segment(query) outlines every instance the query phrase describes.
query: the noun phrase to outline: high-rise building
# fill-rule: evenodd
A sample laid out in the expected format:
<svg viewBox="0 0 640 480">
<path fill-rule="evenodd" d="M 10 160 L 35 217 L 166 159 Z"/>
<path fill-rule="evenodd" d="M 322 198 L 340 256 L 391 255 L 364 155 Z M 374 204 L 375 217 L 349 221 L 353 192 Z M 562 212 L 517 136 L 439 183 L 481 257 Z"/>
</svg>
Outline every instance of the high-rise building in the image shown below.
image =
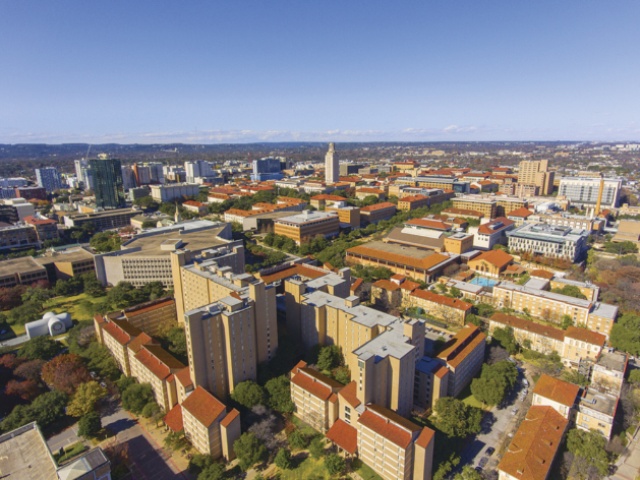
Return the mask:
<svg viewBox="0 0 640 480">
<path fill-rule="evenodd" d="M 117 159 L 101 158 L 99 159 L 93 159 L 89 161 L 89 165 L 93 172 L 94 178 L 94 190 L 97 207 L 108 209 L 114 209 L 126 207 L 122 175 L 122 168 L 121 161 Z"/>
<path fill-rule="evenodd" d="M 609 208 L 617 206 L 622 185 L 622 180 L 613 178 L 602 178 L 597 177 L 589 178 L 582 177 L 564 177 L 560 179 L 558 196 L 562 196 L 574 203 L 580 204 L 597 205 L 600 194 L 601 181 L 604 181 L 600 206 Z"/>
<path fill-rule="evenodd" d="M 539 161 L 521 161 L 519 165 L 518 178 L 518 184 L 529 186 L 533 186 L 539 188 L 538 193 L 542 195 L 547 195 L 552 194 L 554 178 L 554 172 L 550 172 L 548 169 L 548 160 L 541 160 Z"/>
<path fill-rule="evenodd" d="M 275 180 L 279 180 L 283 178 L 283 174 L 281 172 L 281 160 L 278 158 L 266 158 L 253 160 L 252 164 L 253 172 L 251 176 L 252 180 L 256 181 Z"/>
<path fill-rule="evenodd" d="M 203 160 L 198 160 L 194 161 L 187 161 L 184 165 L 186 173 L 187 181 L 189 183 L 197 183 L 197 178 L 204 177 L 204 178 L 217 177 L 217 173 L 212 170 L 211 165 L 207 162 Z"/>
<path fill-rule="evenodd" d="M 127 165 L 122 165 L 122 172 L 123 186 L 124 190 L 128 190 L 137 186 L 136 176 L 134 170 L 131 166 Z"/>
<path fill-rule="evenodd" d="M 44 167 L 42 168 L 35 169 L 36 176 L 38 185 L 45 188 L 47 192 L 53 192 L 62 188 L 62 182 L 60 174 L 55 167 Z"/>
<path fill-rule="evenodd" d="M 325 156 L 325 180 L 327 184 L 333 183 L 337 183 L 339 180 L 339 157 L 335 149 L 335 145 L 333 142 L 329 144 L 329 148 Z"/>
</svg>

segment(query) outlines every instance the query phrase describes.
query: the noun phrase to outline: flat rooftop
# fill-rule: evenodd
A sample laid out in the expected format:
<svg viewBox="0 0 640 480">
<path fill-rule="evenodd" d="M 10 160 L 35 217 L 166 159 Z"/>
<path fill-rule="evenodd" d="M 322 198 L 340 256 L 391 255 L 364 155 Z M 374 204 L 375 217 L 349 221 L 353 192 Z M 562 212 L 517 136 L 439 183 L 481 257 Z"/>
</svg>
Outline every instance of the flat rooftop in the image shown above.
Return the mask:
<svg viewBox="0 0 640 480">
<path fill-rule="evenodd" d="M 16 273 L 25 273 L 30 272 L 41 271 L 45 268 L 32 258 L 34 257 L 23 257 L 19 258 L 11 259 L 0 261 L 0 277 L 12 276 Z"/>
<path fill-rule="evenodd" d="M 624 373 L 627 363 L 627 354 L 620 352 L 611 352 L 603 351 L 597 361 L 596 364 L 610 370 Z"/>
<path fill-rule="evenodd" d="M 128 249 L 140 249 L 139 251 L 126 253 L 129 255 L 138 256 L 170 256 L 171 249 L 165 247 L 171 243 L 179 240 L 180 248 L 186 248 L 193 252 L 197 252 L 209 248 L 229 244 L 232 242 L 218 236 L 225 229 L 226 225 L 215 224 L 207 228 L 198 229 L 170 230 L 166 231 L 161 229 L 159 232 L 150 232 L 137 236 L 123 244 L 121 252 Z"/>
<path fill-rule="evenodd" d="M 350 307 L 345 303 L 345 299 L 317 290 L 308 294 L 304 295 L 304 304 L 311 305 L 319 307 L 324 306 L 330 306 L 341 310 L 352 315 L 352 320 L 370 328 L 377 325 L 387 327 L 397 320 L 397 317 L 384 313 L 372 308 L 361 305 Z"/>
<path fill-rule="evenodd" d="M 302 213 L 281 218 L 278 220 L 280 221 L 292 224 L 303 225 L 310 222 L 314 222 L 328 219 L 329 218 L 337 218 L 337 214 L 333 212 L 327 212 L 317 211 L 313 212 L 305 211 Z"/>
<path fill-rule="evenodd" d="M 56 467 L 48 447 L 36 423 L 34 422 L 0 436 L 0 472 L 1 478 L 13 479 L 50 480 L 58 478 L 56 472 Z"/>
<path fill-rule="evenodd" d="M 408 337 L 404 336 L 403 331 L 403 320 L 397 319 L 390 325 L 388 329 L 379 335 L 355 350 L 354 354 L 360 358 L 365 359 L 375 356 L 378 360 L 389 356 L 396 358 L 402 358 L 409 354 L 413 355 L 414 346 L 408 341 Z"/>
<path fill-rule="evenodd" d="M 95 255 L 91 253 L 82 247 L 75 247 L 63 250 L 58 250 L 54 252 L 48 252 L 44 255 L 35 259 L 37 263 L 44 265 L 56 262 L 70 262 L 93 259 Z"/>
<path fill-rule="evenodd" d="M 580 397 L 578 405 L 579 410 L 586 408 L 591 409 L 611 417 L 615 416 L 618 403 L 618 398 L 611 395 L 601 393 L 587 389 Z"/>
<path fill-rule="evenodd" d="M 547 299 L 549 300 L 561 302 L 573 305 L 582 308 L 590 308 L 593 302 L 547 291 L 529 287 L 525 285 L 520 285 L 509 282 L 501 282 L 493 288 L 499 288 L 518 292 Z"/>
</svg>

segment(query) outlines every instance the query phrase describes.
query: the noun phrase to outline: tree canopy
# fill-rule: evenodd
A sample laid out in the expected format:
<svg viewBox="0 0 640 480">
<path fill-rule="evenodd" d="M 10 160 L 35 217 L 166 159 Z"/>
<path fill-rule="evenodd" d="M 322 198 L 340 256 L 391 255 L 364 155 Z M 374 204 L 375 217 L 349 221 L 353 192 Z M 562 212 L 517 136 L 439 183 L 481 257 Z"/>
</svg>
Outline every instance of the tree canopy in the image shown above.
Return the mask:
<svg viewBox="0 0 640 480">
<path fill-rule="evenodd" d="M 98 401 L 106 396 L 107 390 L 101 386 L 95 381 L 94 380 L 78 385 L 75 393 L 67 408 L 67 413 L 72 416 L 77 417 L 82 417 L 94 411 Z"/>
<path fill-rule="evenodd" d="M 141 384 L 135 383 L 126 388 L 122 394 L 122 406 L 127 410 L 137 414 L 140 414 L 148 403 L 155 401 L 154 398 L 152 389 L 150 384 L 146 383 Z"/>
<path fill-rule="evenodd" d="M 247 408 L 251 408 L 256 405 L 263 405 L 265 402 L 265 393 L 261 386 L 250 380 L 241 382 L 235 387 L 231 395 L 232 399 Z"/>
<path fill-rule="evenodd" d="M 640 315 L 629 313 L 627 313 L 622 315 L 614 325 L 613 325 L 610 338 L 611 345 L 615 348 L 626 352 L 632 355 L 640 355 Z"/>
<path fill-rule="evenodd" d="M 486 405 L 497 405 L 503 400 L 505 395 L 515 384 L 517 379 L 518 373 L 517 369 L 513 363 L 504 360 L 492 365 L 484 364 L 482 367 L 481 377 L 473 379 L 471 386 L 471 391 L 475 398 Z"/>
<path fill-rule="evenodd" d="M 318 357 L 317 366 L 320 370 L 325 371 L 330 371 L 344 363 L 342 353 L 340 347 L 333 345 L 321 347 Z"/>
<path fill-rule="evenodd" d="M 119 250 L 121 245 L 121 238 L 117 232 L 111 231 L 104 232 L 100 232 L 93 235 L 90 241 L 90 246 L 98 253 L 104 253 Z"/>
<path fill-rule="evenodd" d="M 25 358 L 32 360 L 40 359 L 41 360 L 50 360 L 64 349 L 63 345 L 48 336 L 41 336 L 32 339 L 25 343 L 19 350 L 19 356 Z"/>
<path fill-rule="evenodd" d="M 605 449 L 606 441 L 600 433 L 594 430 L 588 431 L 589 432 L 575 428 L 568 431 L 567 439 L 567 447 L 570 452 L 584 461 L 588 465 L 596 469 L 601 476 L 607 474 L 609 462 L 608 455 Z"/>
<path fill-rule="evenodd" d="M 282 375 L 282 376 L 277 377 L 270 380 L 265 384 L 265 388 L 268 394 L 268 403 L 269 407 L 281 413 L 292 413 L 294 410 L 294 405 L 291 399 L 290 381 L 286 376 Z"/>
<path fill-rule="evenodd" d="M 45 364 L 42 369 L 42 378 L 50 387 L 63 392 L 68 395 L 73 395 L 81 384 L 91 380 L 89 373 L 81 357 L 74 354 L 64 354 L 57 356 Z"/>
<path fill-rule="evenodd" d="M 437 401 L 435 407 L 437 428 L 448 436 L 453 437 L 463 438 L 469 435 L 478 433 L 481 429 L 482 410 L 470 406 L 455 398 L 449 397 L 443 397 Z"/>
<path fill-rule="evenodd" d="M 246 471 L 254 465 L 265 460 L 267 456 L 267 450 L 263 443 L 259 441 L 257 437 L 252 432 L 248 432 L 242 434 L 234 443 L 233 447 L 239 462 L 241 468 Z"/>
</svg>

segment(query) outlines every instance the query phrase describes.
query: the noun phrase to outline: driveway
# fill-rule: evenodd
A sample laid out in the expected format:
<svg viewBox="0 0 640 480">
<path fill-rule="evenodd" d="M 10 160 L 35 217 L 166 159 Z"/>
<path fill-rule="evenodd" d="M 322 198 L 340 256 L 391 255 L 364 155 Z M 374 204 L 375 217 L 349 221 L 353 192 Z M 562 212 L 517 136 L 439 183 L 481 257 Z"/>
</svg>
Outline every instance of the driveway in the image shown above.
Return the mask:
<svg viewBox="0 0 640 480">
<path fill-rule="evenodd" d="M 483 430 L 469 442 L 461 454 L 460 468 L 466 465 L 477 466 L 482 458 L 486 456 L 486 449 L 492 446 L 495 450 L 483 470 L 486 474 L 490 472 L 495 472 L 501 456 L 501 445 L 511 436 L 519 418 L 523 416 L 530 405 L 533 390 L 529 388 L 525 399 L 519 394 L 526 388 L 523 384 L 524 374 L 521 369 L 517 384 L 507 397 L 500 408 L 495 407 L 484 416 L 482 424 Z M 518 409 L 518 413 L 514 415 L 514 408 Z"/>
<path fill-rule="evenodd" d="M 132 480 L 182 480 L 186 478 L 170 459 L 170 455 L 161 448 L 145 430 L 125 411 L 118 407 L 114 412 L 101 418 L 103 426 L 115 434 L 116 441 L 120 444 L 127 444 L 129 449 L 129 457 L 132 469 Z"/>
<path fill-rule="evenodd" d="M 47 444 L 51 452 L 55 454 L 63 447 L 66 447 L 70 445 L 79 441 L 84 441 L 84 439 L 78 436 L 77 432 L 78 428 L 77 421 L 75 424 L 59 433 L 51 437 L 47 440 Z"/>
</svg>

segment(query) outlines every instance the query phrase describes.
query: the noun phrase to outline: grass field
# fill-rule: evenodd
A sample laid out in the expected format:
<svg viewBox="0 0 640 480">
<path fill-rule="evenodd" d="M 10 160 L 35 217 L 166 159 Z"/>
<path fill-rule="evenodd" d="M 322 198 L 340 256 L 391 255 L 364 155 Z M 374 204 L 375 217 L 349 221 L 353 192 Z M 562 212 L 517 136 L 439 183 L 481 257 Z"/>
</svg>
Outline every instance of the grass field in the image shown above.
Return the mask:
<svg viewBox="0 0 640 480">
<path fill-rule="evenodd" d="M 460 394 L 458 398 L 468 405 L 487 411 L 489 411 L 491 408 L 487 406 L 483 406 L 483 404 L 476 399 L 471 393 L 470 386 L 467 386 Z"/>
<path fill-rule="evenodd" d="M 68 297 L 56 297 L 46 302 L 44 307 L 44 311 L 52 311 L 56 313 L 69 312 L 73 320 L 79 321 L 86 320 L 91 320 L 93 317 L 92 312 L 85 306 L 90 303 L 93 304 L 101 301 L 104 297 L 93 298 L 84 293 L 79 295 Z"/>
<path fill-rule="evenodd" d="M 330 479 L 331 477 L 325 466 L 323 458 L 317 459 L 310 456 L 305 452 L 301 452 L 294 455 L 293 460 L 296 464 L 303 456 L 307 456 L 294 469 L 286 470 L 277 469 L 282 480 L 296 480 L 300 479 L 319 480 Z"/>
</svg>

